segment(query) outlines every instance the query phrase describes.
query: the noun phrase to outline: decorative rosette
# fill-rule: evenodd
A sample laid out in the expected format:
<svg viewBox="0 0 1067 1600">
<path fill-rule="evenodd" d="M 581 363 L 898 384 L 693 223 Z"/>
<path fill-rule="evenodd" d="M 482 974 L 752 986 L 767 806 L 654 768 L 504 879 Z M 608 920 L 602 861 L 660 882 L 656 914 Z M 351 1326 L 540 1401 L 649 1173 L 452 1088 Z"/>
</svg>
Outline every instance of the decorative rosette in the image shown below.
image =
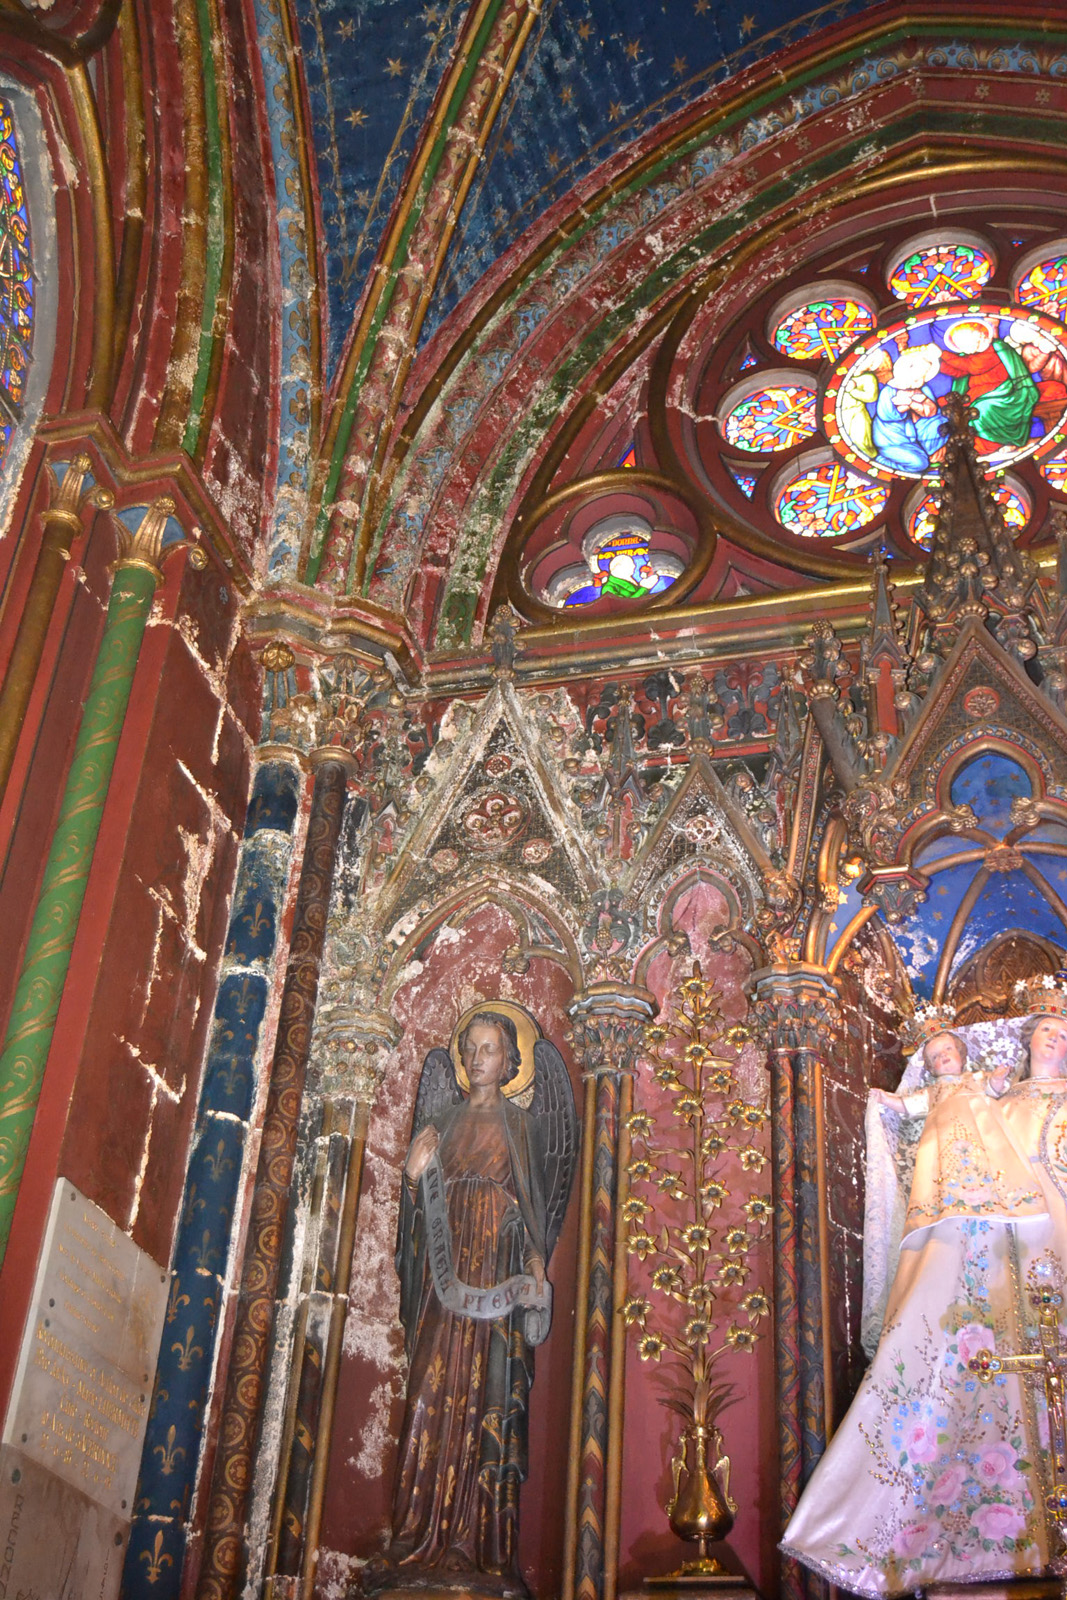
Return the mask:
<svg viewBox="0 0 1067 1600">
<path fill-rule="evenodd" d="M 905 1054 L 909 1055 L 935 1036 L 952 1030 L 956 1025 L 955 1008 L 950 1005 L 931 1004 L 916 1007 L 911 1017 L 906 1020 L 901 1029 L 901 1040 Z"/>
<path fill-rule="evenodd" d="M 1067 1017 L 1067 971 L 1062 969 L 1050 974 L 1045 974 L 1018 981 L 1013 988 L 1016 1003 L 1024 1013 Z"/>
</svg>

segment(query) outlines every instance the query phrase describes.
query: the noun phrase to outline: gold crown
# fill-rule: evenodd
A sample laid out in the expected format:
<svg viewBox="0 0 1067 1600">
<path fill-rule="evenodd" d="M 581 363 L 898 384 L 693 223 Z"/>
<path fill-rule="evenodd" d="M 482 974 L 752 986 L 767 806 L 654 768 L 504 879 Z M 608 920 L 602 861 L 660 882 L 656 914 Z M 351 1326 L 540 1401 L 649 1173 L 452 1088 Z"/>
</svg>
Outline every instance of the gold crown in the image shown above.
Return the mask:
<svg viewBox="0 0 1067 1600">
<path fill-rule="evenodd" d="M 955 1009 L 950 1005 L 936 1005 L 932 1003 L 917 1007 L 912 1016 L 906 1020 L 901 1029 L 901 1041 L 905 1054 L 909 1055 L 932 1038 L 953 1029 L 955 1025 Z"/>
<path fill-rule="evenodd" d="M 1050 974 L 1043 974 L 1018 981 L 1014 988 L 1015 1001 L 1025 1013 L 1061 1016 L 1067 1017 L 1067 972 L 1062 969 Z"/>
</svg>

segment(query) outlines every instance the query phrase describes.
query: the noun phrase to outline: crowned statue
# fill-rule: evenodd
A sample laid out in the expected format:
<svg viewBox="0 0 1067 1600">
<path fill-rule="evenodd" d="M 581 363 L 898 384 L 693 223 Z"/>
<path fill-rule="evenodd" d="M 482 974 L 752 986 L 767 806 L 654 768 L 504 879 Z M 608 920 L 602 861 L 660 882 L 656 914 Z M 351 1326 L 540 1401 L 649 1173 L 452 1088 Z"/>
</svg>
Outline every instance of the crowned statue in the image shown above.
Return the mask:
<svg viewBox="0 0 1067 1600">
<path fill-rule="evenodd" d="M 914 1020 L 907 1066 L 896 1095 L 872 1089 L 867 1113 L 868 1187 L 865 1221 L 863 1339 L 872 1360 L 855 1399 L 807 1484 L 783 1538 L 782 1550 L 849 1592 L 876 1597 L 909 1594 L 932 1585 L 1039 1576 L 1062 1551 L 1048 1500 L 1054 1486 L 1044 1392 L 1005 1366 L 992 1383 L 979 1381 L 976 1358 L 1038 1347 L 1035 1281 L 1060 1282 L 1067 1263 L 1067 972 L 1021 985 L 1030 1015 L 953 1029 L 946 1009 L 932 1006 Z"/>
<path fill-rule="evenodd" d="M 455 1589 L 477 1595 L 526 1597 L 518 1559 L 519 1489 L 527 1470 L 527 1415 L 535 1346 L 548 1337 L 552 1291 L 546 1274 L 568 1204 L 577 1159 L 579 1132 L 570 1080 L 562 1057 L 524 1009 L 510 1002 L 496 1001 L 475 1008 L 458 1022 L 451 1049 L 434 1048 L 426 1056 L 417 1093 L 411 1142 L 404 1168 L 396 1257 L 408 1367 L 407 1394 L 394 1487 L 392 1539 L 384 1558 L 367 1564 L 364 1592 Z"/>
</svg>

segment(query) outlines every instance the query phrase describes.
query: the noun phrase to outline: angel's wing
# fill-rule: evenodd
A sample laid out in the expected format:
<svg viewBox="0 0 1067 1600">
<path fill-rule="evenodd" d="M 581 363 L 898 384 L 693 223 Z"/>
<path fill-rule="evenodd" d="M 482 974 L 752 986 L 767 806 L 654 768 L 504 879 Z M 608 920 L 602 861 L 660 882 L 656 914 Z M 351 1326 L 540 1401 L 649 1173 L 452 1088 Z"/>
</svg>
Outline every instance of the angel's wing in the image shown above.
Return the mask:
<svg viewBox="0 0 1067 1600">
<path fill-rule="evenodd" d="M 537 1122 L 544 1156 L 544 1184 L 546 1204 L 546 1245 L 549 1258 L 559 1234 L 568 1204 L 578 1159 L 580 1131 L 569 1074 L 560 1052 L 550 1041 L 541 1038 L 534 1045 L 535 1080 L 533 1097 L 527 1113 Z"/>
<path fill-rule="evenodd" d="M 457 1103 L 464 1097 L 457 1081 L 451 1054 L 447 1049 L 435 1047 L 428 1052 L 425 1058 L 418 1086 L 413 1117 L 411 1137 L 415 1137 L 431 1120 L 443 1110 Z"/>
</svg>

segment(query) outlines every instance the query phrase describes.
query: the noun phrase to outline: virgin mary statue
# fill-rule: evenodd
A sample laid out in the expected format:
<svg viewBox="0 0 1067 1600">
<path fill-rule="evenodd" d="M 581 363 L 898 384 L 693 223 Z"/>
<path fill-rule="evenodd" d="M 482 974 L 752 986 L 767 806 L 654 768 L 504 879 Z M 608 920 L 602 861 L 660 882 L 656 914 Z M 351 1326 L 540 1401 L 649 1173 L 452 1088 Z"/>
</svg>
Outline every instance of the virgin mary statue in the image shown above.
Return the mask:
<svg viewBox="0 0 1067 1600">
<path fill-rule="evenodd" d="M 1040 1575 L 1060 1548 L 1044 1507 L 1051 1483 L 1044 1391 L 1009 1374 L 980 1384 L 967 1363 L 982 1349 L 1008 1354 L 1039 1348 L 1031 1290 L 1067 1278 L 1067 973 L 1029 986 L 1030 1017 L 961 1027 L 954 1036 L 981 1071 L 946 1100 L 937 1139 L 938 1172 L 919 1161 L 907 1214 L 921 1225 L 895 1224 L 904 1235 L 894 1273 L 891 1249 L 867 1249 L 867 1259 L 888 1261 L 890 1276 L 881 1336 L 856 1398 L 807 1484 L 783 1538 L 782 1550 L 851 1593 L 875 1597 L 905 1595 L 938 1583 L 964 1583 Z M 1031 1172 L 1035 1182 L 984 1194 L 975 1172 L 1004 1173 L 1008 1157 L 1014 1172 Z M 917 1087 L 923 1063 L 916 1051 L 901 1086 Z M 937 1185 L 938 1203 L 915 1191 L 922 1182 Z M 892 1234 L 894 1218 L 886 1211 L 879 1225 Z"/>
</svg>

